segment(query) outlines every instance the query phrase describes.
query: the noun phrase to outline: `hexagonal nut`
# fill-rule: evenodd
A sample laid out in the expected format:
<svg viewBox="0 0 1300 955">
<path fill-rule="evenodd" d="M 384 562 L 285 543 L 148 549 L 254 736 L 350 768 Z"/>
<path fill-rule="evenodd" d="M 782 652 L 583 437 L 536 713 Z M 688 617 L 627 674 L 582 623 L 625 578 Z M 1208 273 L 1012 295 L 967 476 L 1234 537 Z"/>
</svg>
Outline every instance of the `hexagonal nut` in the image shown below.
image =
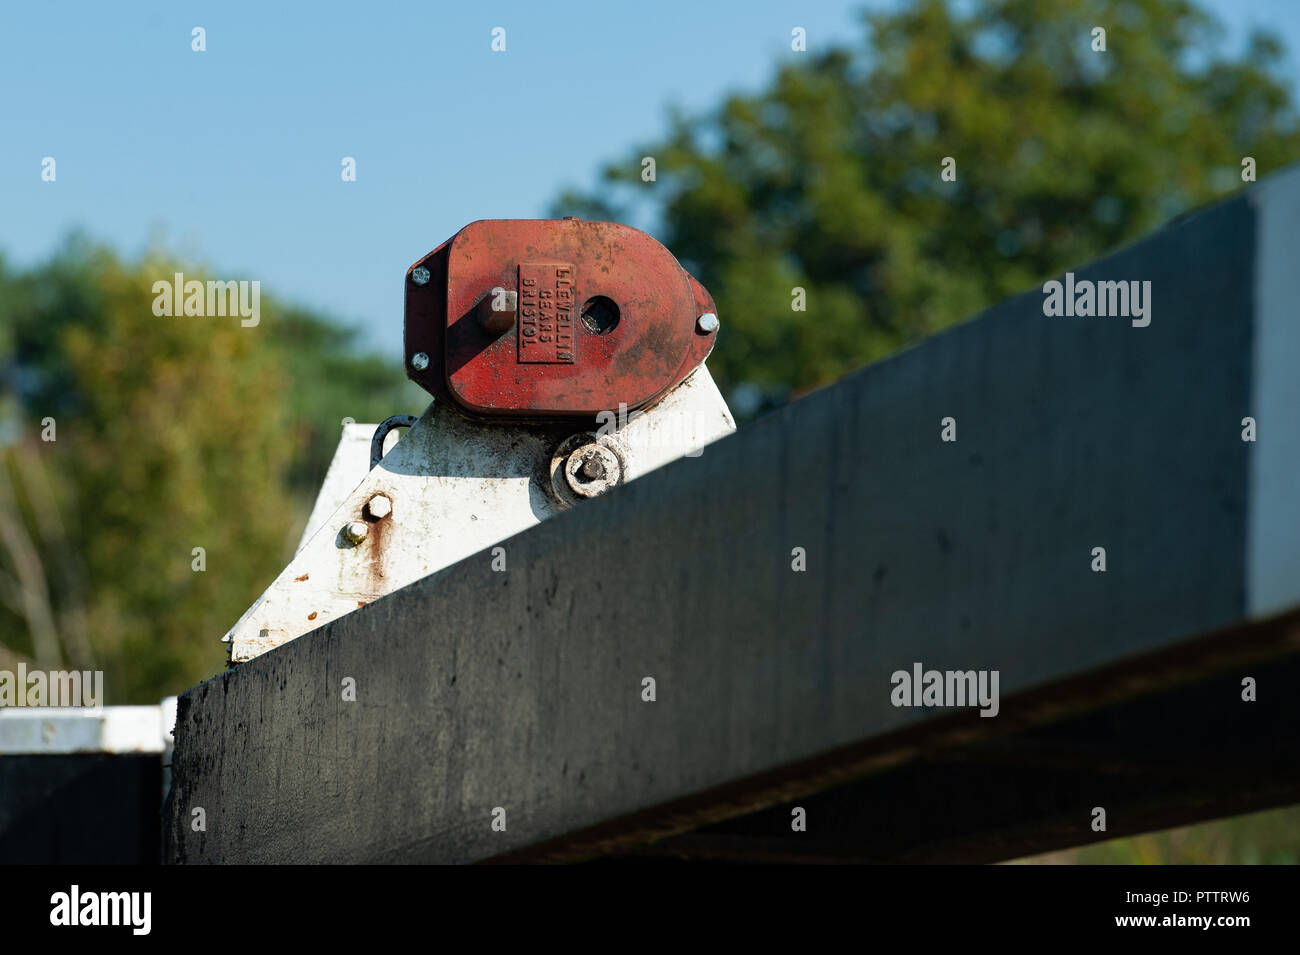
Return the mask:
<svg viewBox="0 0 1300 955">
<path fill-rule="evenodd" d="M 364 521 L 350 521 L 343 529 L 342 533 L 345 540 L 352 544 L 358 544 L 365 539 L 369 532 L 369 527 Z"/>
<path fill-rule="evenodd" d="M 389 516 L 392 512 L 392 500 L 382 493 L 373 496 L 368 500 L 364 508 L 364 516 L 373 521 L 381 520 Z"/>
</svg>

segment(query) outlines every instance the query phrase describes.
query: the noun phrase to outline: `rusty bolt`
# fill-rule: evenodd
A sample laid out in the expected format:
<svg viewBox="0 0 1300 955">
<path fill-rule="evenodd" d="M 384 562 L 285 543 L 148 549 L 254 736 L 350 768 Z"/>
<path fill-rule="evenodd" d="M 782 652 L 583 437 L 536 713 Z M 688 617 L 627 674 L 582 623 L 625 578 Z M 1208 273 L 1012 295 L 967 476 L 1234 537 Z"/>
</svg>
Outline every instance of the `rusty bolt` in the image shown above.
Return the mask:
<svg viewBox="0 0 1300 955">
<path fill-rule="evenodd" d="M 575 450 L 569 457 L 564 467 L 565 479 L 570 490 L 581 497 L 591 498 L 604 493 L 621 482 L 622 476 L 621 462 L 611 449 L 602 445 L 589 445 Z"/>
<path fill-rule="evenodd" d="M 366 538 L 369 529 L 367 524 L 361 521 L 352 521 L 347 524 L 343 531 L 344 536 L 351 544 L 358 544 Z"/>
<path fill-rule="evenodd" d="M 424 286 L 431 280 L 431 272 L 426 267 L 418 266 L 412 270 L 411 275 L 412 281 L 418 286 Z"/>
<path fill-rule="evenodd" d="M 375 520 L 381 520 L 391 514 L 392 510 L 392 502 L 388 497 L 382 494 L 377 494 L 372 497 L 368 501 L 365 508 L 367 516 Z"/>
<path fill-rule="evenodd" d="M 423 352 L 419 352 L 412 356 L 411 363 L 412 367 L 418 371 L 423 371 L 429 366 L 429 356 Z"/>
<path fill-rule="evenodd" d="M 708 334 L 715 332 L 719 327 L 719 320 L 716 314 L 710 312 L 702 315 L 697 319 L 697 328 L 701 333 Z"/>
</svg>

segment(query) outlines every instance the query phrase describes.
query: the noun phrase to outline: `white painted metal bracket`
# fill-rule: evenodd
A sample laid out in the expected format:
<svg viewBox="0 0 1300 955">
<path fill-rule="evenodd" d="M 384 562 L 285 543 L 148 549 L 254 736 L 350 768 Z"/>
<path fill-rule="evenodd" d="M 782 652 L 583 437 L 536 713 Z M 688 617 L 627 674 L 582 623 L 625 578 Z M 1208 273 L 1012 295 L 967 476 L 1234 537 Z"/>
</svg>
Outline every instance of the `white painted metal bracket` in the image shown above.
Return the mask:
<svg viewBox="0 0 1300 955">
<path fill-rule="evenodd" d="M 371 426 L 351 425 L 345 431 L 295 558 L 225 636 L 232 665 L 250 659 L 545 520 L 586 498 L 636 478 L 679 457 L 700 453 L 704 446 L 735 431 L 735 422 L 707 369 L 703 365 L 646 412 L 620 415 L 615 408 L 597 430 L 579 438 L 572 427 L 488 424 L 469 420 L 447 403 L 432 405 L 373 469 L 366 472 Z M 363 476 L 350 493 L 339 496 L 360 469 Z"/>
</svg>

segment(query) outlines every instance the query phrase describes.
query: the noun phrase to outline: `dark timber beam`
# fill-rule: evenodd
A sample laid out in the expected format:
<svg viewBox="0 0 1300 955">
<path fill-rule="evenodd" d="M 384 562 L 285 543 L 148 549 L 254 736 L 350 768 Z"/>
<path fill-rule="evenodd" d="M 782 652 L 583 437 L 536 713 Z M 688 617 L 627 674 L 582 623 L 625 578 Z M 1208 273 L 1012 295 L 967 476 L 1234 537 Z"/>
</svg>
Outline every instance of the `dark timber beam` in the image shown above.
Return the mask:
<svg viewBox="0 0 1300 955">
<path fill-rule="evenodd" d="M 1225 798 L 1223 777 L 1243 754 L 1256 761 L 1244 788 L 1276 786 L 1261 802 L 1295 799 L 1295 774 L 1265 761 L 1268 733 L 1296 711 L 1265 708 L 1294 687 L 1295 609 L 1300 607 L 1300 326 L 1293 301 L 1300 262 L 1300 175 L 1293 170 L 1074 273 L 1076 280 L 1151 282 L 1150 325 L 1134 328 L 1128 319 L 1046 317 L 1038 289 L 742 428 L 737 435 L 505 542 L 509 572 L 493 572 L 489 554 L 477 555 L 187 692 L 180 701 L 169 830 L 170 858 L 180 862 L 360 862 L 573 859 L 662 852 L 751 857 L 752 839 L 770 840 L 775 857 L 984 860 L 1090 840 L 1090 808 L 1105 805 L 1115 833 L 1241 810 Z M 891 675 L 916 663 L 938 670 L 997 670 L 999 714 L 893 705 Z M 773 832 L 789 800 L 809 798 L 809 833 Z M 1259 677 L 1261 703 L 1241 702 L 1242 676 Z M 940 441 L 941 418 L 956 419 L 956 442 Z M 1242 441 L 1242 418 L 1257 420 L 1258 441 Z M 807 571 L 792 571 L 792 548 L 806 551 Z M 641 700 L 644 677 L 656 680 L 656 702 Z M 343 702 L 340 685 L 354 678 L 358 701 Z M 1092 571 L 1095 547 L 1106 548 L 1106 572 Z M 192 830 L 194 808 L 206 811 L 206 832 Z M 1169 712 L 1201 713 L 1201 719 L 1170 723 Z M 505 831 L 492 828 L 495 808 L 505 809 Z M 1133 765 L 1165 759 L 1169 773 Z"/>
<path fill-rule="evenodd" d="M 936 743 L 908 763 L 798 800 L 630 849 L 616 857 L 628 861 L 645 861 L 974 863 L 998 861 L 1141 832 L 1300 802 L 1300 696 L 1287 688 L 1300 686 L 1300 652 L 1269 660 L 1241 658 L 1213 675 L 1123 699 L 1115 688 L 1128 686 L 1119 667 L 1078 683 L 1004 703 L 1027 720 L 1023 730 L 950 745 Z M 1248 640 L 1259 637 L 1276 646 L 1300 640 L 1300 614 L 1264 626 L 1268 634 L 1214 634 L 1203 646 L 1225 639 Z M 1040 724 L 1031 717 L 1043 707 L 1059 708 L 1071 688 L 1084 701 L 1118 699 L 1070 717 Z M 1255 704 L 1239 704 L 1242 675 L 1251 675 L 1266 692 Z M 1095 805 L 1107 808 L 1107 830 L 1097 833 L 1086 823 Z M 791 832 L 791 811 L 802 807 L 810 824 L 807 833 Z M 1181 662 L 1148 659 L 1142 665 L 1161 675 Z"/>
</svg>

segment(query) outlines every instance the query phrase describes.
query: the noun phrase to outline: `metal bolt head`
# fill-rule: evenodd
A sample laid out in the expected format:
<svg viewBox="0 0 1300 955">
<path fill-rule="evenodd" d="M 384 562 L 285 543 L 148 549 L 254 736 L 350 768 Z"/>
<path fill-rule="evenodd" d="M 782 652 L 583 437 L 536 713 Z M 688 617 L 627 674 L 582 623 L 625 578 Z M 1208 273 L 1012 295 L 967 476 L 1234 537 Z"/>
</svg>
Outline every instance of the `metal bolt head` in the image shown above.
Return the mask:
<svg viewBox="0 0 1300 955">
<path fill-rule="evenodd" d="M 377 494 L 370 498 L 366 505 L 365 509 L 368 516 L 375 520 L 381 520 L 392 513 L 392 503 L 390 499 L 383 494 Z"/>
<path fill-rule="evenodd" d="M 720 323 L 716 314 L 710 312 L 702 315 L 697 319 L 697 328 L 701 333 L 708 334 L 715 332 L 719 327 Z"/>
<path fill-rule="evenodd" d="M 563 469 L 569 490 L 581 497 L 588 498 L 598 496 L 621 482 L 621 463 L 613 451 L 603 445 L 590 445 L 576 450 L 570 455 Z"/>
<path fill-rule="evenodd" d="M 411 278 L 415 285 L 420 286 L 426 285 L 431 280 L 431 273 L 426 267 L 418 266 L 411 271 Z"/>
<path fill-rule="evenodd" d="M 594 432 L 580 432 L 568 436 L 559 443 L 552 455 L 549 468 L 552 490 L 561 507 L 570 507 L 583 500 L 598 496 L 623 482 L 625 465 L 621 454 L 614 446 L 604 443 Z"/>
<path fill-rule="evenodd" d="M 429 366 L 430 360 L 428 354 L 423 352 L 419 352 L 411 357 L 411 364 L 414 369 L 418 371 L 423 371 Z"/>
<path fill-rule="evenodd" d="M 343 534 L 346 540 L 353 544 L 358 544 L 368 536 L 369 527 L 364 521 L 352 521 L 347 524 L 343 530 Z"/>
</svg>

